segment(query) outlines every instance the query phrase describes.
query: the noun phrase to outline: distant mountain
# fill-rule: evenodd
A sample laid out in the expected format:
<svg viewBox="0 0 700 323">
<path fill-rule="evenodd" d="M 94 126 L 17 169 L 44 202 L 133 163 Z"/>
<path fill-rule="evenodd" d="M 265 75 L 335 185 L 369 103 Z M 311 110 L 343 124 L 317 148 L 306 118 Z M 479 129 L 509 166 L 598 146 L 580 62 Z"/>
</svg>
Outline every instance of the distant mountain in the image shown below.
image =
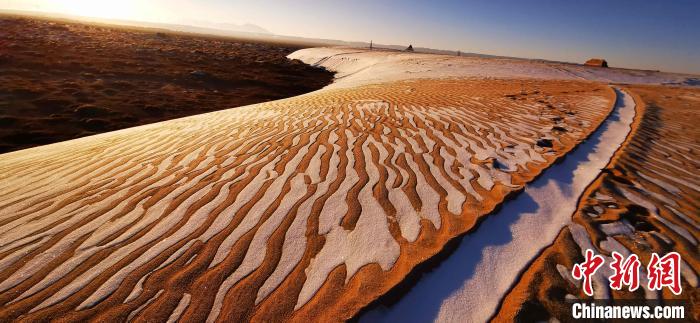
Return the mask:
<svg viewBox="0 0 700 323">
<path fill-rule="evenodd" d="M 209 24 L 212 28 L 232 31 L 239 32 L 243 32 L 261 34 L 267 34 L 269 35 L 273 33 L 257 25 L 249 23 L 242 24 L 222 23 L 212 23 L 214 24 Z M 195 24 L 198 25 L 206 26 L 206 24 Z"/>
<path fill-rule="evenodd" d="M 256 36 L 273 36 L 271 32 L 257 25 L 249 23 L 242 24 L 228 23 L 217 23 L 197 20 L 187 21 L 183 24 L 171 23 L 148 22 L 123 19 L 119 19 L 99 18 L 57 13 L 26 11 L 22 10 L 0 9 L 0 13 L 42 17 L 74 20 L 86 22 L 101 23 L 126 26 L 141 27 L 163 29 L 180 32 L 226 36 L 250 38 Z"/>
<path fill-rule="evenodd" d="M 274 35 L 262 27 L 252 24 L 240 24 L 242 25 L 227 23 L 179 24 L 140 22 L 129 22 L 135 26 L 158 28 L 167 29 L 173 31 L 191 33 L 238 37 L 249 38 L 263 38 L 272 36 Z M 121 23 L 117 21 L 111 21 L 114 23 L 123 24 L 128 22 L 121 21 Z"/>
</svg>

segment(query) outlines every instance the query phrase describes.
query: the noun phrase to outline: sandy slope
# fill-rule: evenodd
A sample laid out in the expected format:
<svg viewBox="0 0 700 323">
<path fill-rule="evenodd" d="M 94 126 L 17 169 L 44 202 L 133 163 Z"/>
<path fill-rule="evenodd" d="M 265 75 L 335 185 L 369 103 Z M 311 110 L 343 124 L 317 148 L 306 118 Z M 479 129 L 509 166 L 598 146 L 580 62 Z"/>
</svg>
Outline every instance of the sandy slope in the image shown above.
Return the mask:
<svg viewBox="0 0 700 323">
<path fill-rule="evenodd" d="M 452 255 L 438 267 L 427 274 L 395 305 L 388 309 L 380 308 L 362 317 L 361 321 L 442 322 L 466 321 L 473 322 L 484 322 L 494 315 L 504 295 L 517 280 L 520 272 L 545 247 L 555 238 L 562 227 L 569 223 L 576 208 L 578 198 L 606 165 L 628 135 L 635 113 L 635 103 L 629 94 L 619 91 L 616 108 L 604 124 L 562 161 L 548 168 L 536 180 L 527 184 L 523 192 L 481 223 L 476 231 L 466 235 Z"/>
<path fill-rule="evenodd" d="M 614 92 L 603 84 L 577 80 L 512 79 L 528 72 L 509 68 L 496 74 L 504 79 L 486 79 L 465 70 L 443 67 L 453 59 L 457 65 L 463 59 L 432 55 L 421 58 L 427 66 L 443 66 L 438 74 L 411 73 L 414 64 L 401 61 L 392 66 L 365 64 L 361 72 L 346 72 L 331 87 L 298 97 L 159 123 L 1 155 L 0 163 L 0 320 L 21 319 L 28 321 L 59 317 L 74 321 L 87 319 L 198 320 L 343 320 L 351 317 L 366 305 L 398 284 L 414 267 L 439 252 L 448 240 L 472 228 L 478 220 L 593 132 L 611 111 Z M 308 50 L 295 55 L 337 66 L 339 57 L 325 59 L 328 49 L 319 49 L 314 59 Z M 482 68 L 501 69 L 499 60 L 481 62 Z M 385 60 L 380 53 L 367 53 L 367 60 Z M 540 69 L 540 63 L 525 68 Z"/>
<path fill-rule="evenodd" d="M 570 309 L 564 299 L 588 299 L 569 275 L 573 264 L 583 260 L 582 249 L 590 248 L 608 257 L 614 250 L 624 255 L 637 254 L 644 265 L 648 264 L 652 252 L 663 254 L 674 251 L 682 255 L 681 275 L 683 292 L 679 295 L 674 295 L 666 289 L 662 293 L 647 289 L 646 269 L 642 269 L 640 288 L 635 292 L 610 290 L 606 278 L 611 274 L 611 268 L 604 268 L 597 273 L 594 283 L 597 298 L 616 299 L 684 299 L 688 306 L 687 319 L 700 320 L 698 277 L 700 270 L 700 257 L 697 244 L 700 239 L 700 178 L 698 174 L 699 164 L 700 134 L 697 126 L 700 108 L 700 90 L 691 88 L 677 88 L 654 86 L 632 86 L 627 89 L 638 100 L 638 117 L 634 125 L 632 135 L 606 171 L 600 174 L 594 185 L 586 192 L 573 219 L 573 223 L 562 230 L 554 243 L 544 251 L 522 277 L 506 298 L 496 320 L 543 320 L 568 317 Z"/>
</svg>

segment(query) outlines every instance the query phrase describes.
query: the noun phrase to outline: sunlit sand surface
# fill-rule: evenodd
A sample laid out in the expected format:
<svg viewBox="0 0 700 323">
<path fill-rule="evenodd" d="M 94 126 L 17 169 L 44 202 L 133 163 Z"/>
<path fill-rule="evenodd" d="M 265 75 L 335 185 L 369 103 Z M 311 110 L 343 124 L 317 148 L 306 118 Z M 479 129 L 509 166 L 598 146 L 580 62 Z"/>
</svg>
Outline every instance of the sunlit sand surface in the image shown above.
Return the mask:
<svg viewBox="0 0 700 323">
<path fill-rule="evenodd" d="M 546 249 L 523 275 L 521 281 L 512 289 L 496 319 L 546 320 L 550 316 L 563 316 L 570 309 L 561 299 L 588 299 L 570 275 L 573 264 L 583 259 L 580 249 L 590 248 L 606 256 L 614 250 L 626 256 L 633 253 L 638 255 L 644 265 L 648 263 L 652 252 L 663 254 L 673 251 L 680 253 L 683 260 L 681 265 L 682 293 L 676 296 L 666 289 L 662 292 L 647 289 L 646 268 L 642 268 L 640 287 L 636 292 L 610 290 L 607 280 L 613 269 L 603 267 L 593 280 L 597 298 L 624 299 L 687 299 L 690 306 L 685 318 L 700 318 L 697 304 L 700 263 L 697 244 L 700 237 L 700 187 L 699 164 L 700 134 L 697 127 L 700 104 L 700 91 L 692 88 L 673 88 L 654 86 L 630 86 L 629 91 L 636 94 L 640 113 L 628 142 L 618 153 L 614 161 L 585 194 L 573 219 L 573 223 L 562 231 L 552 246 Z M 606 261 L 611 262 L 613 258 L 607 257 Z M 535 277 L 547 277 L 542 280 Z"/>
<path fill-rule="evenodd" d="M 433 321 L 450 322 L 457 321 L 484 322 L 494 315 L 503 296 L 517 280 L 522 269 L 528 267 L 528 262 L 552 241 L 563 227 L 570 223 L 571 215 L 576 209 L 578 198 L 609 162 L 615 152 L 626 139 L 635 115 L 635 102 L 628 93 L 617 90 L 618 99 L 614 110 L 602 125 L 584 142 L 580 144 L 560 162 L 543 171 L 539 177 L 526 185 L 524 192 L 513 199 L 504 203 L 502 208 L 487 217 L 479 226 L 477 230 L 466 235 L 452 255 L 445 261 L 427 274 L 394 306 L 375 310 L 362 317 L 362 321 L 397 321 L 420 322 Z"/>
<path fill-rule="evenodd" d="M 394 54 L 373 51 L 342 68 L 343 55 L 327 56 L 336 49 L 300 50 L 291 56 L 340 72 L 333 86 L 297 97 L 158 123 L 0 155 L 0 320 L 111 320 L 261 321 L 294 320 L 334 321 L 348 319 L 402 282 L 410 272 L 442 250 L 448 241 L 466 232 L 593 133 L 611 114 L 617 96 L 610 86 L 576 77 L 520 77 L 551 68 L 546 65 L 503 66 L 499 60 L 480 62 L 481 66 L 501 70 L 492 78 L 447 66 L 453 58 L 435 55 L 419 56 L 432 70 L 412 73 L 416 61 L 403 59 L 394 65 L 374 64 Z M 682 76 L 650 75 L 682 82 Z"/>
</svg>

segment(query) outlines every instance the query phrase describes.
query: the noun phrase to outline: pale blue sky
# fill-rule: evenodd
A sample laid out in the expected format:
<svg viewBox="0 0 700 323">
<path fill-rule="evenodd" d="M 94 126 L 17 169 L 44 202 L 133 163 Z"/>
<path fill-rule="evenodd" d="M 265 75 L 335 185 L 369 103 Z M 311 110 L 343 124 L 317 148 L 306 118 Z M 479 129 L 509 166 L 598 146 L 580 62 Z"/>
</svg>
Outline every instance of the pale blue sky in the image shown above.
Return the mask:
<svg viewBox="0 0 700 323">
<path fill-rule="evenodd" d="M 700 73 L 700 0 L 587 0 L 584 6 L 581 1 L 545 0 L 402 1 L 394 0 L 255 0 L 153 0 L 149 1 L 131 0 L 0 0 L 0 8 L 28 9 L 113 18 L 175 23 L 193 24 L 203 21 L 218 23 L 254 23 L 277 34 L 356 41 L 373 41 L 377 43 L 407 45 L 499 55 L 581 62 L 591 57 L 604 57 L 614 66 L 663 70 L 677 72 Z"/>
</svg>

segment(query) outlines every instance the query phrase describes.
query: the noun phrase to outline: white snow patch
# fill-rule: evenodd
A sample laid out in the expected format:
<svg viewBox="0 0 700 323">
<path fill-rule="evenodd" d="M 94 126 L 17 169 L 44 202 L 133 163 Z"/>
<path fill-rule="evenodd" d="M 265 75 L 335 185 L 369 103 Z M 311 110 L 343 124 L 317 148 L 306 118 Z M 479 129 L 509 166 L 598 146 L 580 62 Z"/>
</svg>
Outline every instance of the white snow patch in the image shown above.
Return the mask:
<svg viewBox="0 0 700 323">
<path fill-rule="evenodd" d="M 579 65 L 521 59 L 464 56 L 460 57 L 429 54 L 381 51 L 375 50 L 336 47 L 334 48 L 310 48 L 299 50 L 287 56 L 291 59 L 298 59 L 310 65 L 320 66 L 337 73 L 335 82 L 326 88 L 346 88 L 369 84 L 412 79 L 470 77 L 559 79 L 564 80 L 591 80 L 609 83 L 637 83 L 641 84 L 682 83 L 693 77 L 692 75 L 610 68 L 592 68 Z"/>
</svg>

